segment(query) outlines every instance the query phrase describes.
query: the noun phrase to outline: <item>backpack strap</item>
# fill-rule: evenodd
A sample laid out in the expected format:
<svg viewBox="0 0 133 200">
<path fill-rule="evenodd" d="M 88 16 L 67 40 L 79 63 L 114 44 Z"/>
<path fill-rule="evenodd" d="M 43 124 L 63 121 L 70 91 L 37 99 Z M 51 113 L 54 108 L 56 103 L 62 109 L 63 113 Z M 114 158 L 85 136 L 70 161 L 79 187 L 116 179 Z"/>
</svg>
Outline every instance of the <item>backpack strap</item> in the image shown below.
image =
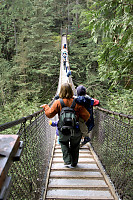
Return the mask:
<svg viewBox="0 0 133 200">
<path fill-rule="evenodd" d="M 65 107 L 66 107 L 66 106 L 62 98 L 59 99 L 61 104 L 62 108 Z"/>
<path fill-rule="evenodd" d="M 60 100 L 59 98 L 62 108 L 67 106 L 65 104 L 63 100 L 63 99 L 60 98 Z M 72 103 L 71 108 L 73 108 L 74 109 L 76 105 L 76 103 L 75 98 Z"/>
<path fill-rule="evenodd" d="M 71 108 L 73 108 L 74 109 L 76 105 L 76 102 L 75 97 L 72 103 Z"/>
</svg>

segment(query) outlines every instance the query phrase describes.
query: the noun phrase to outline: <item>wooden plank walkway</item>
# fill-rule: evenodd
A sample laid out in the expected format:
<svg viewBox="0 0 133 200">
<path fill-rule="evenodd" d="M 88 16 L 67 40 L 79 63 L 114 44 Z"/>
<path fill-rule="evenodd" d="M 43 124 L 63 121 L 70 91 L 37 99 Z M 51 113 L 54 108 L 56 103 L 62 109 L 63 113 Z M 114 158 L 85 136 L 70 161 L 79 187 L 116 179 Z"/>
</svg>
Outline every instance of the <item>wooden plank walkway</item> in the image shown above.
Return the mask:
<svg viewBox="0 0 133 200">
<path fill-rule="evenodd" d="M 117 195 L 116 195 L 113 187 L 110 182 L 110 181 L 102 168 L 101 168 L 99 163 L 100 163 L 97 159 L 95 154 L 92 149 L 90 150 L 91 146 L 90 148 L 87 144 L 81 148 L 80 147 L 79 156 L 79 161 L 77 167 L 73 168 L 65 166 L 63 161 L 61 149 L 60 145 L 56 142 L 55 145 L 52 158 L 48 176 L 47 185 L 47 189 L 45 194 L 44 199 L 48 200 L 57 199 L 68 200 L 79 199 L 108 200 L 106 199 L 111 200 L 118 199 Z"/>
<path fill-rule="evenodd" d="M 77 167 L 73 168 L 67 167 L 65 166 L 63 161 L 61 148 L 59 144 L 58 145 L 56 140 L 55 139 L 55 144 L 53 148 L 53 151 L 50 164 L 47 178 L 46 187 L 43 200 L 45 199 L 48 200 L 75 200 L 79 199 L 86 200 L 84 199 L 101 200 L 117 200 L 119 199 L 112 184 L 111 184 L 110 180 L 106 174 L 101 164 L 89 143 L 81 148 L 80 147 L 79 156 L 79 161 Z M 62 49 L 61 47 L 61 56 L 60 77 L 58 89 L 58 93 L 59 93 L 60 85 L 64 83 L 69 81 L 63 66 L 63 60 L 62 56 L 63 48 Z M 62 38 L 62 47 L 63 47 L 63 44 L 66 43 L 66 38 L 64 35 Z"/>
</svg>

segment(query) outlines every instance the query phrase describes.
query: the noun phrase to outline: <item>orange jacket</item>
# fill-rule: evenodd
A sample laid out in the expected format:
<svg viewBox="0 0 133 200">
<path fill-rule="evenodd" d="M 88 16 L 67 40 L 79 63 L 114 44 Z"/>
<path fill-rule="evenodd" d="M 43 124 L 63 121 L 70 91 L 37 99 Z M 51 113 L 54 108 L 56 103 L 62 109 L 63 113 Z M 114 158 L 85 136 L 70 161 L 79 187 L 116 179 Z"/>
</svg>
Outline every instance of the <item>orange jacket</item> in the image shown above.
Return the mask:
<svg viewBox="0 0 133 200">
<path fill-rule="evenodd" d="M 56 100 L 51 107 L 51 108 L 47 105 L 43 106 L 43 107 L 45 111 L 45 113 L 48 118 L 51 118 L 54 117 L 57 113 L 59 117 L 60 113 L 60 112 L 62 108 L 61 105 L 60 100 Z M 90 117 L 90 113 L 82 106 L 76 103 L 76 104 L 74 109 L 76 113 L 77 119 L 78 120 L 80 116 L 83 120 L 84 118 L 84 121 L 88 121 L 88 120 Z M 63 99 L 64 102 L 66 106 L 71 107 L 73 100 L 73 98 L 69 99 Z"/>
</svg>

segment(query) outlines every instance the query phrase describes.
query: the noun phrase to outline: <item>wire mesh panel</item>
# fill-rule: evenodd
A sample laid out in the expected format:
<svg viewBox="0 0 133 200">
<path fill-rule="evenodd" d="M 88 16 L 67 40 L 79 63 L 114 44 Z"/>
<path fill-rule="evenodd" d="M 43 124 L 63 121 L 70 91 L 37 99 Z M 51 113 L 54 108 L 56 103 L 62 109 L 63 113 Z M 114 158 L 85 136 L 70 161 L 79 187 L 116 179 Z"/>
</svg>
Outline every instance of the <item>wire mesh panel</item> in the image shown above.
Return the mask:
<svg viewBox="0 0 133 200">
<path fill-rule="evenodd" d="M 51 154 L 55 137 L 55 128 L 51 127 L 48 123 L 48 118 L 44 115 L 46 114 L 41 114 L 41 115 L 28 125 L 27 124 L 26 122 L 22 124 L 21 128 L 18 134 L 20 135 L 21 140 L 23 140 L 24 144 L 24 148 L 23 153 L 19 162 L 14 162 L 11 168 L 10 167 L 9 175 L 11 175 L 12 179 L 12 183 L 10 191 L 10 194 L 8 198 L 10 200 L 33 200 L 42 199 L 43 194 L 45 186 L 46 176 L 47 178 L 47 173 L 51 156 Z"/>
<path fill-rule="evenodd" d="M 132 167 L 131 169 L 132 164 L 133 146 L 132 142 L 133 136 L 133 127 L 129 124 L 124 122 L 120 119 L 113 117 L 108 114 L 97 109 L 96 111 L 95 109 L 95 126 L 93 130 L 92 137 L 93 135 L 92 144 L 94 148 L 94 149 L 106 170 L 107 173 L 110 177 L 116 188 L 119 195 L 120 195 L 121 199 L 126 200 L 133 199 L 133 193 L 132 188 L 133 182 L 131 178 L 132 176 Z"/>
</svg>

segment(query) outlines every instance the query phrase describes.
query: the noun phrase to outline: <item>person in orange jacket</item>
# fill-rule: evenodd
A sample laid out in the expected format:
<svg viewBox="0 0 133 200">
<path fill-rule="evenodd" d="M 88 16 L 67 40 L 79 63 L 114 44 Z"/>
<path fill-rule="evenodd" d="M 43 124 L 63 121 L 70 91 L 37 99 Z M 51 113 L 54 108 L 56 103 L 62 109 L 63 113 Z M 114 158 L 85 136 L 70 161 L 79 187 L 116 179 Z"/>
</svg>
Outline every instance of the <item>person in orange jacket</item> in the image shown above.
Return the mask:
<svg viewBox="0 0 133 200">
<path fill-rule="evenodd" d="M 80 129 L 77 129 L 76 133 L 73 135 L 69 134 L 67 135 L 63 135 L 61 131 L 59 131 L 59 142 L 60 142 L 63 155 L 64 164 L 67 166 L 71 165 L 71 167 L 76 167 L 77 163 L 78 163 L 79 153 L 80 143 L 82 136 Z M 59 95 L 59 98 L 62 98 L 64 102 L 64 103 L 67 107 L 71 107 L 72 104 L 74 99 L 73 97 L 73 93 L 71 85 L 68 83 L 64 83 L 61 87 Z M 50 107 L 46 104 L 40 106 L 43 107 L 45 111 L 45 113 L 48 118 L 50 118 L 54 117 L 57 113 L 59 117 L 62 108 L 61 105 L 60 100 L 55 100 L 52 106 Z M 76 103 L 75 108 L 74 108 L 77 118 L 77 122 L 80 116 L 85 122 L 90 118 L 90 114 L 85 108 L 85 107 Z"/>
</svg>

